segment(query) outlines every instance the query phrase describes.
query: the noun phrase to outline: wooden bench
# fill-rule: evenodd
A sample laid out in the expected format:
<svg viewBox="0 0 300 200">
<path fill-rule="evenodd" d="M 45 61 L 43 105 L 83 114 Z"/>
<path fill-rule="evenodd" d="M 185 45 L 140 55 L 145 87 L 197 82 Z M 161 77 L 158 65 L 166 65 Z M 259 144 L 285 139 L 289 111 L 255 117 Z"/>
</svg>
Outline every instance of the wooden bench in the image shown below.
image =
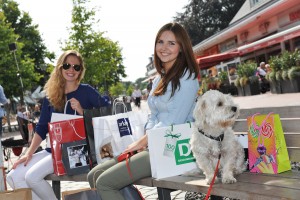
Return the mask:
<svg viewBox="0 0 300 200">
<path fill-rule="evenodd" d="M 223 196 L 236 199 L 262 199 L 266 200 L 270 199 L 300 199 L 300 171 L 289 171 L 278 174 L 254 174 L 249 172 L 245 172 L 238 176 L 237 177 L 237 183 L 233 184 L 224 184 L 218 183 L 214 185 L 211 194 L 216 198 L 216 196 Z M 247 134 L 247 125 L 246 118 L 256 113 L 268 114 L 270 112 L 278 113 L 280 117 L 290 158 L 291 162 L 300 162 L 300 106 L 291 106 L 287 107 L 272 107 L 266 108 L 244 109 L 241 110 L 239 119 L 237 121 L 234 126 L 234 130 L 236 134 Z M 153 179 L 153 186 L 157 187 L 160 200 L 171 200 L 170 193 L 175 190 L 179 190 L 203 193 L 207 193 L 209 187 L 206 183 L 203 175 L 191 176 L 186 176 L 182 175 L 158 180 Z"/>
<path fill-rule="evenodd" d="M 256 174 L 245 172 L 237 177 L 238 182 L 234 184 L 222 184 L 218 183 L 214 185 L 211 194 L 213 195 L 212 199 L 222 196 L 238 199 L 262 199 L 266 200 L 270 199 L 300 199 L 300 172 L 293 171 L 290 171 L 279 174 Z M 240 110 L 240 115 L 234 126 L 234 130 L 236 134 L 247 134 L 247 125 L 246 118 L 258 112 L 264 114 L 271 112 L 278 113 L 280 116 L 283 129 L 285 134 L 285 138 L 289 154 L 290 160 L 294 162 L 300 162 L 300 106 L 291 106 L 289 107 L 272 107 L 266 108 L 244 109 Z M 186 176 L 182 175 L 173 177 L 157 180 L 159 179 L 146 178 L 138 181 L 134 184 L 152 187 L 157 187 L 159 200 L 171 200 L 170 192 L 177 190 L 206 193 L 209 187 L 206 183 L 203 175 L 191 176 Z M 86 174 L 71 176 L 57 176 L 53 174 L 47 176 L 46 180 L 52 180 L 52 186 L 58 199 L 60 199 L 60 181 L 87 181 Z"/>
<path fill-rule="evenodd" d="M 83 182 L 87 182 L 87 174 L 83 174 L 71 176 L 63 175 L 65 176 L 56 176 L 55 174 L 51 174 L 45 177 L 46 180 L 51 180 L 52 182 L 52 187 L 57 198 L 58 199 L 62 198 L 61 197 L 61 187 L 60 182 L 63 181 L 68 181 Z M 154 180 L 150 177 L 148 178 L 146 178 L 139 180 L 133 184 L 139 185 L 143 185 L 146 186 L 153 187 L 153 183 L 152 180 Z"/>
</svg>

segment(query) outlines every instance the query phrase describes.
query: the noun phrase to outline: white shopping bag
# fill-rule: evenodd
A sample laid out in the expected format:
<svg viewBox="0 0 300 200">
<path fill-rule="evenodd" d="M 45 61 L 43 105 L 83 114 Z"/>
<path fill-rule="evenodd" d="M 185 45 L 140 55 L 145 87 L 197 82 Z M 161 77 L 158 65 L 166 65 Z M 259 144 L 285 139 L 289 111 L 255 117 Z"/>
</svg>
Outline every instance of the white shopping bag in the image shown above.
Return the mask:
<svg viewBox="0 0 300 200">
<path fill-rule="evenodd" d="M 184 123 L 186 124 L 175 125 L 156 129 L 152 129 L 147 131 L 148 139 L 148 145 L 150 156 L 151 169 L 152 177 L 159 179 L 179 175 L 189 171 L 197 168 L 197 166 L 191 150 L 189 142 L 192 132 L 192 123 Z"/>
<path fill-rule="evenodd" d="M 97 162 L 98 164 L 104 162 L 103 158 L 108 154 L 111 159 L 110 155 L 117 156 L 125 150 L 128 145 L 142 137 L 144 134 L 144 127 L 147 121 L 148 116 L 147 112 L 141 111 L 131 111 L 126 113 L 121 113 L 113 115 L 92 118 L 93 122 L 94 133 L 95 141 L 95 146 Z M 105 147 L 105 151 L 109 149 L 109 152 L 103 152 L 103 146 Z"/>
</svg>

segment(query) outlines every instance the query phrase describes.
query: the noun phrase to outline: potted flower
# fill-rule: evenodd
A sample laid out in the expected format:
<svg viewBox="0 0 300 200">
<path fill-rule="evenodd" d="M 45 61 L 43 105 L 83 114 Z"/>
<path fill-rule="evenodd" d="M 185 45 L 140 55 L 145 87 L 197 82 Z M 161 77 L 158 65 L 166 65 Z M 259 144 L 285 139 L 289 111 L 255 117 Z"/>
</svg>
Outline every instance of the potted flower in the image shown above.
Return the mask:
<svg viewBox="0 0 300 200">
<path fill-rule="evenodd" d="M 260 90 L 259 81 L 258 77 L 255 75 L 257 68 L 256 63 L 252 61 L 248 61 L 244 63 L 243 63 L 238 66 L 238 72 L 240 85 L 243 87 L 244 94 L 245 96 L 254 95 L 260 94 Z"/>
</svg>

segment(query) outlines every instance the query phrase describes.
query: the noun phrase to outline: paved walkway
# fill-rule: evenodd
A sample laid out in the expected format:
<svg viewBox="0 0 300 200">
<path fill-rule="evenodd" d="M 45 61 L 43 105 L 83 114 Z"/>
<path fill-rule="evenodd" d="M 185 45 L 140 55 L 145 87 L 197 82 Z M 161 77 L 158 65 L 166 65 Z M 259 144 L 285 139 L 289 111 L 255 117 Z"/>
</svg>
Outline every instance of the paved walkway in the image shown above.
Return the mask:
<svg viewBox="0 0 300 200">
<path fill-rule="evenodd" d="M 275 94 L 267 93 L 265 94 L 258 95 L 243 97 L 234 97 L 234 101 L 242 108 L 266 107 L 290 106 L 295 105 L 300 105 L 300 93 L 282 94 Z M 89 186 L 87 182 L 65 182 L 65 181 L 61 183 L 61 187 L 62 191 L 73 190 L 83 188 L 88 188 Z M 154 200 L 158 199 L 156 188 L 150 187 L 138 186 L 146 200 Z M 172 200 L 184 200 L 185 192 L 183 191 L 176 191 L 172 193 Z M 11 136 L 20 137 L 19 132 L 12 132 L 10 133 L 4 133 L 3 138 L 6 138 Z M 149 111 L 146 101 L 142 101 L 140 109 L 144 110 Z M 12 154 L 12 159 L 11 157 L 12 163 L 18 158 Z M 138 110 L 138 108 L 133 105 L 132 108 L 134 110 Z M 10 167 L 7 162 L 5 160 L 5 166 Z"/>
</svg>

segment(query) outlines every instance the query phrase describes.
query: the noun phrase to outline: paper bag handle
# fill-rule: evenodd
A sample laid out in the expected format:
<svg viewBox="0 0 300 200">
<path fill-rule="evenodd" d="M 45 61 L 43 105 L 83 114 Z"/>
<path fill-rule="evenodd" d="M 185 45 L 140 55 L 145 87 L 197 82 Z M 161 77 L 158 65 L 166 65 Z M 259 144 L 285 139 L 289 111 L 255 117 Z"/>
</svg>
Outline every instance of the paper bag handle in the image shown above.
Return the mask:
<svg viewBox="0 0 300 200">
<path fill-rule="evenodd" d="M 113 102 L 112 113 L 114 116 L 116 113 L 116 105 L 123 105 L 123 113 L 126 113 L 127 112 L 127 108 L 124 102 L 122 101 L 123 102 L 119 102 L 115 101 L 117 100 L 116 98 Z"/>
<path fill-rule="evenodd" d="M 67 100 L 65 104 L 64 110 L 64 114 L 66 114 L 66 111 L 68 102 L 70 102 L 70 100 Z M 76 114 L 76 109 L 74 114 L 75 116 Z"/>
</svg>

